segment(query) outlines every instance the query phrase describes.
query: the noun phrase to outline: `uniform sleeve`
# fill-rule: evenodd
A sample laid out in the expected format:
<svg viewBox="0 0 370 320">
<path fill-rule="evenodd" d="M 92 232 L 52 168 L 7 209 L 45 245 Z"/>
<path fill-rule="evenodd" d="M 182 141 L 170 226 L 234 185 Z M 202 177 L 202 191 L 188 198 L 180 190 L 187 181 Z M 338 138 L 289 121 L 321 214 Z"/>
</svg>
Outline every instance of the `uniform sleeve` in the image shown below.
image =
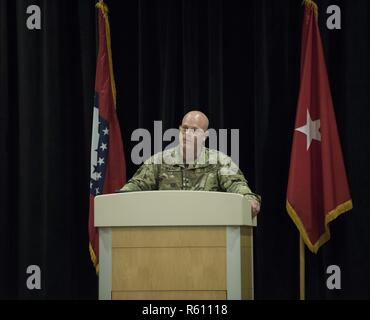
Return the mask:
<svg viewBox="0 0 370 320">
<path fill-rule="evenodd" d="M 133 177 L 128 181 L 120 191 L 124 192 L 141 191 L 157 190 L 157 185 L 156 172 L 155 165 L 151 163 L 144 163 L 137 171 Z"/>
<path fill-rule="evenodd" d="M 220 166 L 218 172 L 219 181 L 222 189 L 227 192 L 236 193 L 244 195 L 248 200 L 256 200 L 261 202 L 261 197 L 258 195 L 252 192 L 248 185 L 247 181 L 241 171 L 237 166 L 231 159 L 232 158 L 226 157 L 228 158 L 220 162 Z"/>
</svg>

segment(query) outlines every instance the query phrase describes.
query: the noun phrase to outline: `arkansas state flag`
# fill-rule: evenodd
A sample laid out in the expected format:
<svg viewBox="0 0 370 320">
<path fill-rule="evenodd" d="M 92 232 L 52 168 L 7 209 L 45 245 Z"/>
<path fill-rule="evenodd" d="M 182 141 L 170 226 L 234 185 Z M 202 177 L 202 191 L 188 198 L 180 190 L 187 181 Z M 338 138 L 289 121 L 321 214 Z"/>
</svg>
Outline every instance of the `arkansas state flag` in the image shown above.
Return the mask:
<svg viewBox="0 0 370 320">
<path fill-rule="evenodd" d="M 303 24 L 301 58 L 301 79 L 291 156 L 286 206 L 289 214 L 298 228 L 305 243 L 312 252 L 317 253 L 320 246 L 330 239 L 330 233 L 328 224 L 338 216 L 352 208 L 352 202 L 348 186 L 332 101 L 320 34 L 317 19 L 317 7 L 314 2 L 306 0 Z"/>
<path fill-rule="evenodd" d="M 111 50 L 110 45 L 110 33 L 108 15 L 108 9 L 104 3 L 101 1 L 95 5 L 98 9 L 99 41 L 99 48 L 96 67 L 95 96 L 92 131 L 91 160 L 90 195 L 89 222 L 89 246 L 91 258 L 98 273 L 99 259 L 99 249 L 98 232 L 94 225 L 94 196 L 102 194 L 111 193 L 122 187 L 126 181 L 124 152 L 120 129 L 116 111 L 116 96 L 114 79 L 113 74 Z"/>
</svg>

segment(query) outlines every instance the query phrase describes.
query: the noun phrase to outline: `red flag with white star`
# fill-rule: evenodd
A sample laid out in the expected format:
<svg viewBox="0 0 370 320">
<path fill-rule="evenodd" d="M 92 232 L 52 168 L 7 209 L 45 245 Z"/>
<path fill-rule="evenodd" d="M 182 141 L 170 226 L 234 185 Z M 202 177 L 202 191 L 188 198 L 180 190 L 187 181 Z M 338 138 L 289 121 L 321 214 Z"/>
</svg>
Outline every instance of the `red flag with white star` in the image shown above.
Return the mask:
<svg viewBox="0 0 370 320">
<path fill-rule="evenodd" d="M 95 92 L 93 119 L 91 153 L 90 201 L 89 220 L 88 226 L 90 245 L 90 255 L 97 272 L 99 264 L 99 245 L 98 232 L 94 225 L 94 196 L 107 193 L 113 193 L 122 187 L 126 181 L 125 161 L 122 138 L 119 124 L 116 112 L 116 93 L 113 72 L 110 42 L 110 33 L 108 15 L 108 9 L 104 2 L 101 1 L 95 5 L 98 9 L 99 41 L 99 48 L 96 67 Z"/>
<path fill-rule="evenodd" d="M 321 245 L 331 238 L 328 224 L 338 216 L 352 208 L 352 202 L 349 190 L 336 123 L 328 77 L 324 57 L 320 33 L 317 20 L 317 6 L 311 1 L 305 1 L 305 8 L 302 35 L 301 68 L 300 90 L 299 94 L 292 149 L 287 194 L 287 210 L 300 232 L 302 238 L 310 250 L 316 253 Z"/>
</svg>

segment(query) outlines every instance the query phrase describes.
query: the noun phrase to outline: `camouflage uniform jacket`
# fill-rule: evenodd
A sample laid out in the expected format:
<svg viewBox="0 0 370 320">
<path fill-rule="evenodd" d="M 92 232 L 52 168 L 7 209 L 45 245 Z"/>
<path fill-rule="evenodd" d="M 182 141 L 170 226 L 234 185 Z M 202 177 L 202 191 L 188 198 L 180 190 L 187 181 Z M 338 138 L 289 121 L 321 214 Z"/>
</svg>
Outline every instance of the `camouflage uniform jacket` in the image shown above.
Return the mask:
<svg viewBox="0 0 370 320">
<path fill-rule="evenodd" d="M 179 147 L 175 147 L 158 153 L 146 160 L 131 179 L 125 184 L 121 191 L 125 192 L 138 191 L 163 190 L 182 190 L 205 191 L 218 191 L 236 193 L 244 195 L 249 199 L 254 199 L 260 201 L 260 196 L 251 191 L 242 172 L 228 156 L 216 150 L 205 148 L 197 160 L 192 164 L 184 165 L 179 151 Z"/>
</svg>

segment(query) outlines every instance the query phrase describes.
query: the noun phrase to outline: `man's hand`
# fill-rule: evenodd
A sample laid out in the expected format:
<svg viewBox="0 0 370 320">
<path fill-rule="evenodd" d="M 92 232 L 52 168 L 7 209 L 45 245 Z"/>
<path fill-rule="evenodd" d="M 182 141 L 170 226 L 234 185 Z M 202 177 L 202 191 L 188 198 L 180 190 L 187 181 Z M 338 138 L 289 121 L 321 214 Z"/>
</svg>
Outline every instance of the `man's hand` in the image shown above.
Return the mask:
<svg viewBox="0 0 370 320">
<path fill-rule="evenodd" d="M 254 217 L 259 213 L 260 209 L 260 203 L 256 200 L 249 200 L 251 204 L 252 216 L 253 217 Z"/>
</svg>

